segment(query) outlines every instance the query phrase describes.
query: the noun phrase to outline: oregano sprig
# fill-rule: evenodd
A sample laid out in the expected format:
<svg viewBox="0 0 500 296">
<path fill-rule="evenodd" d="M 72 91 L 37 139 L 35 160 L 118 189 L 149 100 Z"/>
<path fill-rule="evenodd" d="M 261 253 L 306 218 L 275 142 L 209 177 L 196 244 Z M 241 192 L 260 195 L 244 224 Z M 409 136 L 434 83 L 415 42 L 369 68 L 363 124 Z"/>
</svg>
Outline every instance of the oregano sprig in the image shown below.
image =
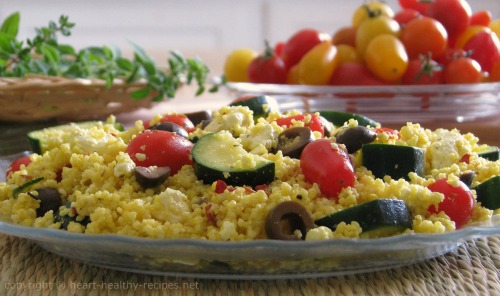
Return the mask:
<svg viewBox="0 0 500 296">
<path fill-rule="evenodd" d="M 95 46 L 77 50 L 70 45 L 59 43 L 58 36 L 70 36 L 75 23 L 70 22 L 68 16 L 61 16 L 57 22 L 49 21 L 48 26 L 35 29 L 36 36 L 25 41 L 17 40 L 20 21 L 20 15 L 17 11 L 5 19 L 0 28 L 0 77 L 24 77 L 29 74 L 34 74 L 72 78 L 94 78 L 106 81 L 106 86 L 110 87 L 116 79 L 122 79 L 129 84 L 142 80 L 146 81 L 146 86 L 133 92 L 130 96 L 134 99 L 144 99 L 154 91 L 154 101 L 162 101 L 164 97 L 173 98 L 181 85 L 196 82 L 198 87 L 196 95 L 204 93 L 209 70 L 208 66 L 199 59 L 184 58 L 181 53 L 172 50 L 167 62 L 169 68 L 161 70 L 139 45 L 134 45 L 133 59 L 123 57 L 120 51 L 106 46 L 99 47 Z M 213 92 L 217 91 L 217 87 L 212 87 L 208 91 Z"/>
</svg>

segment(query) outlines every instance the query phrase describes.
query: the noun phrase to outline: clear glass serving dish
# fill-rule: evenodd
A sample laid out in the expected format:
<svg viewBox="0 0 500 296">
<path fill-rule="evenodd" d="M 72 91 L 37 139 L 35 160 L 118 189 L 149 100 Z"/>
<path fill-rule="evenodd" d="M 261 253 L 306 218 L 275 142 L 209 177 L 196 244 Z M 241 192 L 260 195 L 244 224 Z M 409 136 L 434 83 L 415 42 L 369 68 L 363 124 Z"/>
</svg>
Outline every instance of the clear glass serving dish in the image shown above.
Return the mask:
<svg viewBox="0 0 500 296">
<path fill-rule="evenodd" d="M 411 121 L 420 123 L 434 121 L 470 121 L 497 115 L 500 111 L 500 82 L 494 83 L 465 84 L 457 85 L 436 85 L 414 86 L 399 85 L 385 86 L 320 86 L 235 83 L 228 82 L 226 86 L 227 91 L 234 98 L 247 95 L 269 95 L 276 98 L 282 110 L 297 109 L 303 112 L 307 112 L 323 110 L 336 110 L 362 114 L 380 122 L 386 123 Z"/>
<path fill-rule="evenodd" d="M 411 234 L 375 239 L 336 239 L 320 241 L 301 241 L 295 242 L 272 240 L 260 240 L 237 242 L 224 242 L 195 239 L 154 239 L 131 237 L 120 235 L 90 235 L 73 233 L 61 230 L 27 227 L 15 224 L 0 216 L 0 233 L 32 240 L 43 248 L 57 255 L 81 261 L 88 264 L 113 269 L 147 274 L 216 279 L 280 279 L 309 278 L 360 273 L 373 271 L 408 265 L 444 254 L 455 249 L 467 240 L 485 236 L 500 235 L 500 215 L 496 215 L 492 221 L 478 225 L 474 225 L 457 231 L 441 234 Z M 4 177 L 6 169 L 11 160 L 18 156 L 0 157 L 0 176 Z"/>
</svg>

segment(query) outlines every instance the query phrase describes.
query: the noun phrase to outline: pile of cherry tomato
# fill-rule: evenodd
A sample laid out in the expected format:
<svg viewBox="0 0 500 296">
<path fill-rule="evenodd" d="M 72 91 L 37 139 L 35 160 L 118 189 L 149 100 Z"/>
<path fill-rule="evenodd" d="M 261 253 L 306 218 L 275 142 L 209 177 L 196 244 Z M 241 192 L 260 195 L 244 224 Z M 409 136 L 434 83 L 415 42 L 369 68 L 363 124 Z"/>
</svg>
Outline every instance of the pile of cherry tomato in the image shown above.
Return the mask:
<svg viewBox="0 0 500 296">
<path fill-rule="evenodd" d="M 241 48 L 233 51 L 227 56 L 223 70 L 228 82 L 322 85 L 379 85 L 402 84 L 444 84 L 494 82 L 500 81 L 500 19 L 493 20 L 490 12 L 484 9 L 473 13 L 466 0 L 399 0 L 399 11 L 395 12 L 387 3 L 376 1 L 368 1 L 357 8 L 352 15 L 351 24 L 335 31 L 333 35 L 310 28 L 299 30 L 286 41 L 273 44 L 266 42 L 264 53 L 259 53 L 249 48 Z"/>
</svg>

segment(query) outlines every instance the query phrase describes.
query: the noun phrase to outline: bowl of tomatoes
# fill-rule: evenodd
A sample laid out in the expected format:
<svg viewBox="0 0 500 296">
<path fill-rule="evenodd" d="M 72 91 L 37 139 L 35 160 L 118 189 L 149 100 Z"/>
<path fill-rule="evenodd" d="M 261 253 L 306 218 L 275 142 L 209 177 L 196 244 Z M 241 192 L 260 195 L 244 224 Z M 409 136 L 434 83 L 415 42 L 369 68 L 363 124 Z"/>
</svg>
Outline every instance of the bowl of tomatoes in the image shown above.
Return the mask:
<svg viewBox="0 0 500 296">
<path fill-rule="evenodd" d="M 401 1 L 397 11 L 384 2 L 368 1 L 359 6 L 352 15 L 351 23 L 334 31 L 332 35 L 312 28 L 299 29 L 285 41 L 273 44 L 266 42 L 262 53 L 248 48 L 236 49 L 227 56 L 224 66 L 225 85 L 230 94 L 235 97 L 266 94 L 274 96 L 283 109 L 297 109 L 308 112 L 324 109 L 333 109 L 362 113 L 384 122 L 447 120 L 466 121 L 497 115 L 500 109 L 500 19 L 493 20 L 490 12 L 486 10 L 473 11 L 466 0 L 437 0 L 428 2 L 412 1 Z"/>
</svg>

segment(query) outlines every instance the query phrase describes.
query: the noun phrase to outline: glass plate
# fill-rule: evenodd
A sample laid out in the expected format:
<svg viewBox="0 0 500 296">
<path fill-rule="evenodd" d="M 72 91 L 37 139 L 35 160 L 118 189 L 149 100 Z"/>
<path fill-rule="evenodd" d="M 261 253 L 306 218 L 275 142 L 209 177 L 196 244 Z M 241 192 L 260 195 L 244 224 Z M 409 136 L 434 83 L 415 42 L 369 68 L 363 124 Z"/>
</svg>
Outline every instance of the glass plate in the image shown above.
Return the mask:
<svg viewBox="0 0 500 296">
<path fill-rule="evenodd" d="M 309 278 L 350 274 L 374 271 L 407 265 L 444 254 L 455 249 L 465 241 L 480 237 L 500 234 L 500 215 L 496 215 L 491 221 L 444 234 L 410 234 L 378 239 L 336 239 L 320 241 L 302 241 L 294 242 L 271 240 L 260 240 L 237 242 L 223 242 L 194 239 L 154 239 L 131 237 L 119 235 L 94 235 L 78 234 L 60 230 L 26 227 L 11 223 L 0 216 L 0 232 L 9 235 L 32 240 L 45 249 L 57 255 L 81 261 L 88 264 L 118 270 L 158 275 L 219 279 L 280 279 Z M 4 177 L 6 168 L 11 160 L 17 158 L 20 154 L 9 157 L 0 157 L 0 176 Z"/>
<path fill-rule="evenodd" d="M 414 121 L 421 123 L 426 122 L 447 120 L 460 122 L 469 121 L 496 115 L 500 112 L 500 82 L 498 83 L 488 83 L 453 85 L 436 85 L 414 86 L 399 85 L 385 86 L 318 86 L 239 83 L 227 83 L 226 88 L 230 95 L 235 98 L 247 95 L 269 95 L 275 97 L 280 105 L 282 111 L 295 109 L 306 112 L 325 110 L 336 110 L 362 114 L 382 123 Z"/>
</svg>

